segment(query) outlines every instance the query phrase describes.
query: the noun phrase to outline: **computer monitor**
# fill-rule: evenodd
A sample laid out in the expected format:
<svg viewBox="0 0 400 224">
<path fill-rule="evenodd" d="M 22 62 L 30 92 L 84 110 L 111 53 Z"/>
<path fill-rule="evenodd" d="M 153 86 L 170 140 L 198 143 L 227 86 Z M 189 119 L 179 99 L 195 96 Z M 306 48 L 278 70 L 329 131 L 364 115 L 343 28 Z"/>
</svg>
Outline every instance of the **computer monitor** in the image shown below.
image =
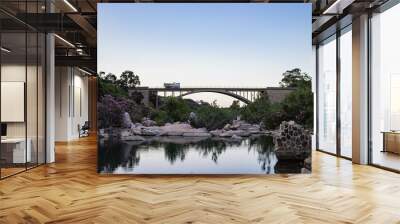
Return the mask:
<svg viewBox="0 0 400 224">
<path fill-rule="evenodd" d="M 7 124 L 5 123 L 1 123 L 1 134 L 2 138 L 3 136 L 7 136 Z"/>
</svg>

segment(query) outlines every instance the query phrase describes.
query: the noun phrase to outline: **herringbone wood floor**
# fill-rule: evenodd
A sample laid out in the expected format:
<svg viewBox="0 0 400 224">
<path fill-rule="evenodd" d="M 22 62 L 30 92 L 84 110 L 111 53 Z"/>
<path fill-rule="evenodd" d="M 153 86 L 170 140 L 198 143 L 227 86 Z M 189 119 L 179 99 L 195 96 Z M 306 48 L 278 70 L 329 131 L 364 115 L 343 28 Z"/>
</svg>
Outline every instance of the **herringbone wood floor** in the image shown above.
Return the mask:
<svg viewBox="0 0 400 224">
<path fill-rule="evenodd" d="M 96 141 L 94 137 L 67 144 L 57 144 L 57 163 L 40 167 L 10 178 L 0 181 L 0 223 L 152 223 L 324 223 L 400 223 L 400 175 L 368 166 L 353 165 L 348 161 L 317 152 L 313 153 L 313 173 L 309 175 L 241 176 L 101 176 L 96 173 Z"/>
</svg>

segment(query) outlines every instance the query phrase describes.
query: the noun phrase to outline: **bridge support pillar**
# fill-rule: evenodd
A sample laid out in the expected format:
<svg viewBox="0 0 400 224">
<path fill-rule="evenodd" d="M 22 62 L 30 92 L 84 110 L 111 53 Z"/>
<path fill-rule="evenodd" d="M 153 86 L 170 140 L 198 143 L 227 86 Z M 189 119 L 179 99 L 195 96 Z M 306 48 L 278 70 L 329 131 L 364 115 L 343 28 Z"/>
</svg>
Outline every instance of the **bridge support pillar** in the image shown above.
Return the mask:
<svg viewBox="0 0 400 224">
<path fill-rule="evenodd" d="M 159 101 L 158 92 L 155 92 L 156 95 L 155 96 L 156 100 L 155 98 L 155 108 L 158 109 L 159 107 Z"/>
</svg>

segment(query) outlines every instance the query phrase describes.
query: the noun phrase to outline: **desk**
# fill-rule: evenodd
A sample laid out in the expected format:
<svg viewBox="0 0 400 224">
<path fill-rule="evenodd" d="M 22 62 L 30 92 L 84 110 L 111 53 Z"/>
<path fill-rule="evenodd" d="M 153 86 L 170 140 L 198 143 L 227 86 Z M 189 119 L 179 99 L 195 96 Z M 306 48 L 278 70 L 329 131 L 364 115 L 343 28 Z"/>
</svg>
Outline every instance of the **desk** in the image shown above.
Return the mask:
<svg viewBox="0 0 400 224">
<path fill-rule="evenodd" d="M 390 152 L 398 154 L 400 154 L 400 132 L 398 131 L 394 132 L 390 131 L 381 132 L 383 133 L 383 152 Z"/>
<path fill-rule="evenodd" d="M 6 161 L 6 163 L 20 163 L 31 162 L 31 139 L 28 138 L 25 142 L 25 138 L 7 138 L 5 139 L 1 139 L 2 151 L 2 156 Z M 28 143 L 25 152 L 25 146 L 26 142 Z"/>
</svg>

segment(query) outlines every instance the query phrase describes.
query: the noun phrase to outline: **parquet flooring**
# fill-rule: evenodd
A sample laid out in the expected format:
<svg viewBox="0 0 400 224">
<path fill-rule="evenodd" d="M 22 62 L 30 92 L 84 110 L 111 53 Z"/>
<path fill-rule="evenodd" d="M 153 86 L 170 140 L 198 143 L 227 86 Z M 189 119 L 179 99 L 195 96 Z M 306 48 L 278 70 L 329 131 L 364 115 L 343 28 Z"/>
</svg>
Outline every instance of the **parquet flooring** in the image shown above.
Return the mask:
<svg viewBox="0 0 400 224">
<path fill-rule="evenodd" d="M 400 223 L 400 175 L 368 166 L 354 165 L 349 161 L 318 152 L 313 153 L 313 174 L 289 175 L 250 176 L 245 175 L 231 176 L 101 176 L 96 173 L 96 139 L 92 137 L 67 144 L 57 144 L 56 163 L 40 167 L 7 179 L 0 181 L 0 223 L 154 223 L 290 223 L 368 223 L 375 224 Z"/>
</svg>

